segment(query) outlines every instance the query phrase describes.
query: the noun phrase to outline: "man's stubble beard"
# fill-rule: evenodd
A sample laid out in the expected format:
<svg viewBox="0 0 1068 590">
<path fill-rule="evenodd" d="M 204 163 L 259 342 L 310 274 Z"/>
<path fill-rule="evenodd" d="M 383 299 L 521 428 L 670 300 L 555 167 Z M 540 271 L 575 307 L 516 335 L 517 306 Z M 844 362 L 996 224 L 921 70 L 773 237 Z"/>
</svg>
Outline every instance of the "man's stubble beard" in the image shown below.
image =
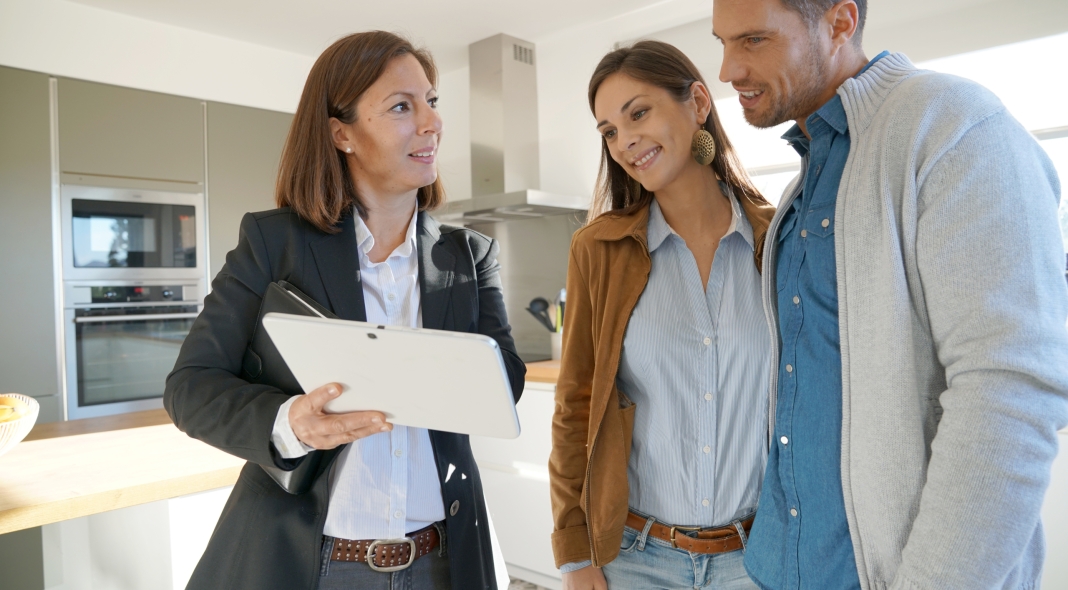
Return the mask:
<svg viewBox="0 0 1068 590">
<path fill-rule="evenodd" d="M 769 95 L 770 88 L 765 90 L 765 98 L 774 101 L 764 115 L 748 111 L 742 111 L 749 124 L 760 129 L 767 129 L 785 122 L 805 118 L 822 106 L 818 103 L 826 88 L 828 76 L 828 68 L 824 56 L 819 52 L 817 43 L 813 40 L 810 44 L 807 52 L 808 60 L 796 82 L 791 96 L 780 95 L 774 96 Z"/>
</svg>

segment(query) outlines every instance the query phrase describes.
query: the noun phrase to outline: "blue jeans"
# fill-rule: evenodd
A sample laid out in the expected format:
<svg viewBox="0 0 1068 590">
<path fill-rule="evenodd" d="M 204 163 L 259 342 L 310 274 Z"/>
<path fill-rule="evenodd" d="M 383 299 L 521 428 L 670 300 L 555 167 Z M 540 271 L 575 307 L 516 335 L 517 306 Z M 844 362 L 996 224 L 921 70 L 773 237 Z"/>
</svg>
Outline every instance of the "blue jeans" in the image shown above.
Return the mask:
<svg viewBox="0 0 1068 590">
<path fill-rule="evenodd" d="M 617 558 L 602 568 L 609 590 L 639 590 L 660 589 L 675 590 L 688 589 L 731 590 L 757 590 L 757 586 L 748 577 L 743 564 L 744 549 L 728 553 L 714 554 L 693 553 L 672 547 L 670 543 L 631 528 L 625 527 L 620 552 Z"/>
</svg>

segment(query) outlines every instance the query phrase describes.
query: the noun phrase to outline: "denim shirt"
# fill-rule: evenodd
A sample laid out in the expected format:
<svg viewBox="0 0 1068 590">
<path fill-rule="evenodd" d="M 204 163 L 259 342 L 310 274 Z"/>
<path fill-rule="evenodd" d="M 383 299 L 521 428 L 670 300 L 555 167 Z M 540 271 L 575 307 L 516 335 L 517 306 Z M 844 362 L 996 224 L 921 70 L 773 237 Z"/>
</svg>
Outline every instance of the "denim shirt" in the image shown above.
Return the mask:
<svg viewBox="0 0 1068 590">
<path fill-rule="evenodd" d="M 850 148 L 848 122 L 841 98 L 837 95 L 805 121 L 811 140 L 796 125 L 783 136 L 804 159 L 801 194 L 790 203 L 782 219 L 775 279 L 781 350 L 774 435 L 756 521 L 749 540 L 745 563 L 750 576 L 761 588 L 831 590 L 860 588 L 841 484 L 842 385 L 835 248 L 835 207 L 840 184 Z M 865 70 L 888 53 L 884 52 L 869 63 Z"/>
</svg>

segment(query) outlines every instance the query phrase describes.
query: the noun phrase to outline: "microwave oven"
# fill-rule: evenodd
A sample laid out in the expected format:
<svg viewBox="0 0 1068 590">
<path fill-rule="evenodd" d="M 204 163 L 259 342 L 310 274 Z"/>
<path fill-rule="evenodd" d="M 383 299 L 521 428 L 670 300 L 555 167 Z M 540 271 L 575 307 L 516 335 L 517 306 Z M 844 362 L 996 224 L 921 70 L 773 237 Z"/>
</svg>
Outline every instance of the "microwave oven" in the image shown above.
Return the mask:
<svg viewBox="0 0 1068 590">
<path fill-rule="evenodd" d="M 206 273 L 204 194 L 197 194 L 72 185 L 61 186 L 61 229 L 64 281 L 185 280 L 202 280 Z"/>
</svg>

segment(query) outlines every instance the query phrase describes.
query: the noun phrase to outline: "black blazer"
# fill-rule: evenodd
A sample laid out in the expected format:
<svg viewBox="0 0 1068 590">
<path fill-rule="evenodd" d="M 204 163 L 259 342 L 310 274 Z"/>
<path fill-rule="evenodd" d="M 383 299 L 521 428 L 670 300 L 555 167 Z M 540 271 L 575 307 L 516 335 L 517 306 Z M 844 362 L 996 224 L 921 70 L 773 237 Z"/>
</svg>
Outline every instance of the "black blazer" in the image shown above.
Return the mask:
<svg viewBox="0 0 1068 590">
<path fill-rule="evenodd" d="M 342 218 L 339 234 L 324 234 L 286 208 L 244 215 L 238 245 L 228 256 L 167 380 L 163 403 L 177 427 L 191 436 L 247 460 L 208 545 L 189 582 L 190 589 L 315 589 L 318 584 L 321 542 L 329 500 L 328 477 L 320 476 L 310 491 L 301 495 L 286 494 L 257 464 L 292 468 L 295 464 L 278 456 L 270 440 L 278 408 L 290 397 L 274 387 L 249 383 L 241 377 L 243 356 L 253 334 L 262 297 L 271 281 L 286 280 L 345 320 L 366 320 L 353 216 Z M 503 304 L 496 242 L 471 230 L 440 225 L 425 213 L 419 213 L 417 236 L 423 327 L 483 334 L 494 338 L 500 346 L 516 401 L 523 390 L 525 366 L 517 355 Z M 487 515 L 480 477 L 466 435 L 430 431 L 447 517 L 447 546 L 454 590 L 496 589 Z M 466 477 L 446 478 L 450 465 Z M 454 501 L 460 504 L 456 515 L 449 514 Z"/>
</svg>

